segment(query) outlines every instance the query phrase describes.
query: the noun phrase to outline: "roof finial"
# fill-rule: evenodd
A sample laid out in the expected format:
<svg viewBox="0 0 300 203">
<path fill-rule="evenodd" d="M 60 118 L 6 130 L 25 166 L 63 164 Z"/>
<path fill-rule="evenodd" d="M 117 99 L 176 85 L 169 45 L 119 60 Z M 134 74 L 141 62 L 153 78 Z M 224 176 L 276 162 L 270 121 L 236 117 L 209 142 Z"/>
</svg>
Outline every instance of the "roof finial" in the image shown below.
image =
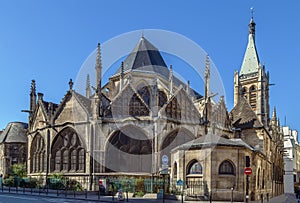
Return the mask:
<svg viewBox="0 0 300 203">
<path fill-rule="evenodd" d="M 251 17 L 252 15 L 249 25 L 249 34 L 252 34 L 254 37 L 255 33 L 255 25 L 256 25 L 253 18 L 254 10 L 254 8 L 252 7 L 250 8 L 251 12 Z"/>
<path fill-rule="evenodd" d="M 251 17 L 253 20 L 254 12 L 254 7 L 253 6 L 250 8 L 251 12 Z"/>
<path fill-rule="evenodd" d="M 70 79 L 69 84 L 69 88 L 71 91 L 73 87 L 73 83 L 72 79 Z"/>
</svg>

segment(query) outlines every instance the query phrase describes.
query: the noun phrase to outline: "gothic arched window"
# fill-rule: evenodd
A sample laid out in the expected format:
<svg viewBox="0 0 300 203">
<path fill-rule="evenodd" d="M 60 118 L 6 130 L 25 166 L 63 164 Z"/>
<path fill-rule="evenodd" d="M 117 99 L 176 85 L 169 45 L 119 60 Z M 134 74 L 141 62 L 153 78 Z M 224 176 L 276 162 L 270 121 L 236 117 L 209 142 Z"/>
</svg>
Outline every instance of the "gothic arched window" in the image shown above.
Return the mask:
<svg viewBox="0 0 300 203">
<path fill-rule="evenodd" d="M 226 160 L 222 162 L 219 167 L 219 174 L 222 174 L 235 175 L 234 165 L 230 162 L 230 161 Z"/>
<path fill-rule="evenodd" d="M 53 142 L 51 151 L 52 155 L 51 164 L 51 171 L 55 171 L 58 172 L 62 171 L 66 172 L 71 171 L 77 171 L 84 172 L 85 160 L 85 149 L 84 149 L 76 132 L 71 128 L 66 128 L 60 132 L 55 138 Z"/>
<path fill-rule="evenodd" d="M 256 108 L 256 87 L 253 85 L 252 85 L 249 90 L 249 94 L 250 98 L 249 97 L 249 102 L 253 110 L 257 109 Z"/>
<path fill-rule="evenodd" d="M 138 88 L 138 92 L 141 97 L 148 106 L 149 108 L 150 104 L 150 92 L 148 88 L 148 87 L 145 86 L 143 87 L 139 89 Z"/>
<path fill-rule="evenodd" d="M 31 144 L 30 157 L 30 168 L 32 173 L 43 172 L 45 171 L 45 169 L 44 165 L 46 157 L 45 156 L 45 145 L 44 138 L 39 134 L 37 134 L 34 138 Z"/>
<path fill-rule="evenodd" d="M 77 170 L 77 153 L 76 149 L 73 149 L 71 153 L 71 161 L 70 159 L 71 163 L 71 166 L 70 170 L 75 171 Z"/>
<path fill-rule="evenodd" d="M 188 174 L 202 174 L 202 167 L 201 163 L 197 161 L 193 161 L 190 165 L 188 170 Z"/>
<path fill-rule="evenodd" d="M 147 116 L 149 115 L 149 111 L 145 104 L 143 103 L 137 95 L 137 94 L 134 93 L 132 97 L 131 98 L 129 105 L 129 114 L 132 116 Z"/>
<path fill-rule="evenodd" d="M 158 93 L 158 106 L 161 107 L 166 103 L 167 103 L 167 97 L 165 93 L 163 91 L 159 90 Z"/>
<path fill-rule="evenodd" d="M 175 181 L 177 178 L 177 164 L 175 161 L 173 169 L 173 177 Z"/>
<path fill-rule="evenodd" d="M 55 155 L 55 171 L 61 171 L 61 151 L 57 151 Z"/>
</svg>

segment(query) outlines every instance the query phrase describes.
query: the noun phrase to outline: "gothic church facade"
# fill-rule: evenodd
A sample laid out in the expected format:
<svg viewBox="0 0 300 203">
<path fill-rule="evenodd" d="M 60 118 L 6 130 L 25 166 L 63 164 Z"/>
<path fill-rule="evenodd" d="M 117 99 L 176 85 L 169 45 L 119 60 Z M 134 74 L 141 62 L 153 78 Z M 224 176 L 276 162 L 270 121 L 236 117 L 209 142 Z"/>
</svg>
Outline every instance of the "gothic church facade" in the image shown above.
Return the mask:
<svg viewBox="0 0 300 203">
<path fill-rule="evenodd" d="M 69 81 L 69 89 L 59 104 L 45 101 L 41 93 L 36 94 L 36 83 L 32 80 L 30 98 L 30 112 L 28 126 L 28 175 L 33 176 L 48 176 L 54 173 L 60 173 L 72 178 L 87 177 L 90 183 L 85 188 L 92 190 L 98 185 L 93 178 L 106 176 L 136 176 L 141 177 L 158 175 L 161 170 L 161 155 L 168 155 L 169 161 L 170 181 L 184 180 L 186 189 L 190 196 L 207 196 L 215 192 L 214 199 L 228 199 L 232 186 L 237 200 L 243 199 L 245 195 L 245 177 L 243 173 L 246 156 L 250 158 L 254 174 L 251 178 L 250 192 L 254 200 L 282 193 L 282 171 L 283 167 L 281 147 L 282 137 L 276 113 L 269 120 L 269 77 L 259 62 L 254 42 L 255 26 L 252 18 L 249 27 L 249 41 L 243 64 L 240 73 L 235 73 L 234 89 L 235 93 L 235 105 L 232 111 L 228 112 L 223 98 L 217 103 L 212 101 L 209 88 L 210 78 L 210 65 L 209 56 L 206 60 L 205 87 L 203 96 L 191 88 L 189 83 L 185 83 L 173 75 L 172 65 L 168 67 L 157 48 L 143 36 L 114 75 L 111 76 L 106 84 L 102 84 L 102 68 L 100 44 L 98 44 L 95 66 L 96 81 L 95 91 L 91 91 L 89 76 L 87 76 L 86 95 L 81 95 L 73 89 L 73 81 Z M 204 183 L 203 188 L 190 192 L 189 185 L 198 181 Z"/>
</svg>

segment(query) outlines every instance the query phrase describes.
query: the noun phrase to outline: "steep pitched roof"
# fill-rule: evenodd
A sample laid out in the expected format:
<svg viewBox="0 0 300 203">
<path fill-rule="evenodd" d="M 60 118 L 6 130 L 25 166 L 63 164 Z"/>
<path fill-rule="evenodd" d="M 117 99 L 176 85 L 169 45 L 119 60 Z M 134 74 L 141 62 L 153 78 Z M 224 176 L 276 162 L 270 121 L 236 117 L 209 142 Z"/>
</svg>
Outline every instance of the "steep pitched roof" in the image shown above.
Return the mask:
<svg viewBox="0 0 300 203">
<path fill-rule="evenodd" d="M 257 116 L 246 99 L 244 97 L 240 96 L 238 102 L 234 107 L 230 113 L 232 120 L 232 122 L 235 127 L 244 128 L 259 127 L 263 127 L 262 123 L 259 120 Z"/>
<path fill-rule="evenodd" d="M 246 51 L 244 57 L 240 72 L 240 75 L 246 75 L 248 74 L 257 72 L 259 67 L 259 59 L 256 48 L 255 41 L 255 32 L 253 31 L 251 32 L 249 32 L 248 43 Z M 255 24 L 252 18 L 249 25 L 250 28 L 255 27 Z"/>
<path fill-rule="evenodd" d="M 168 69 L 158 49 L 145 38 L 143 37 L 142 36 L 138 43 L 132 51 L 128 56 L 124 62 L 124 72 L 129 71 L 148 71 L 152 72 L 159 73 L 165 76 L 168 76 Z M 117 74 L 121 72 L 121 67 L 117 70 Z"/>
<path fill-rule="evenodd" d="M 28 127 L 27 123 L 17 122 L 11 122 L 11 124 L 10 122 L 2 133 L 1 132 L 0 139 L 0 143 L 25 143 L 27 142 L 27 138 L 26 131 Z"/>
</svg>

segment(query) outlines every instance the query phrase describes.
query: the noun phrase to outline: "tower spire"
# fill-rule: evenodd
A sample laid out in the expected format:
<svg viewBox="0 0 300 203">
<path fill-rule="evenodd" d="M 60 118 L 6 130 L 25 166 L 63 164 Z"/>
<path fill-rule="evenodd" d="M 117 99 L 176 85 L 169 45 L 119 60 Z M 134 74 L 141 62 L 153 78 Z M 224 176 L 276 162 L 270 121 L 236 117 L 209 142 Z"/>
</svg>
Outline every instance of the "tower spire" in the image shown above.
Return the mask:
<svg viewBox="0 0 300 203">
<path fill-rule="evenodd" d="M 30 113 L 33 113 L 36 107 L 36 85 L 35 80 L 32 80 L 31 83 L 30 99 Z"/>
<path fill-rule="evenodd" d="M 173 70 L 172 65 L 170 65 L 169 78 L 169 96 L 171 97 L 173 94 Z"/>
<path fill-rule="evenodd" d="M 86 97 L 89 98 L 90 98 L 91 93 L 90 84 L 90 78 L 89 74 L 87 74 L 86 85 Z"/>
<path fill-rule="evenodd" d="M 95 67 L 96 71 L 96 91 L 100 92 L 101 91 L 101 87 L 102 73 L 102 69 L 101 52 L 101 47 L 99 42 L 97 48 L 96 63 Z"/>
<path fill-rule="evenodd" d="M 204 96 L 206 101 L 207 101 L 210 93 L 210 62 L 209 55 L 206 55 L 206 66 L 204 80 L 205 78 L 205 94 Z"/>
<path fill-rule="evenodd" d="M 120 80 L 120 92 L 123 88 L 124 82 L 124 62 L 122 61 L 121 65 Z"/>
<path fill-rule="evenodd" d="M 102 69 L 101 52 L 101 47 L 99 42 L 97 48 L 96 63 L 95 67 L 96 71 L 96 86 L 95 103 L 96 107 L 95 108 L 95 117 L 102 117 L 103 108 L 102 103 L 101 83 L 102 77 Z"/>
</svg>

